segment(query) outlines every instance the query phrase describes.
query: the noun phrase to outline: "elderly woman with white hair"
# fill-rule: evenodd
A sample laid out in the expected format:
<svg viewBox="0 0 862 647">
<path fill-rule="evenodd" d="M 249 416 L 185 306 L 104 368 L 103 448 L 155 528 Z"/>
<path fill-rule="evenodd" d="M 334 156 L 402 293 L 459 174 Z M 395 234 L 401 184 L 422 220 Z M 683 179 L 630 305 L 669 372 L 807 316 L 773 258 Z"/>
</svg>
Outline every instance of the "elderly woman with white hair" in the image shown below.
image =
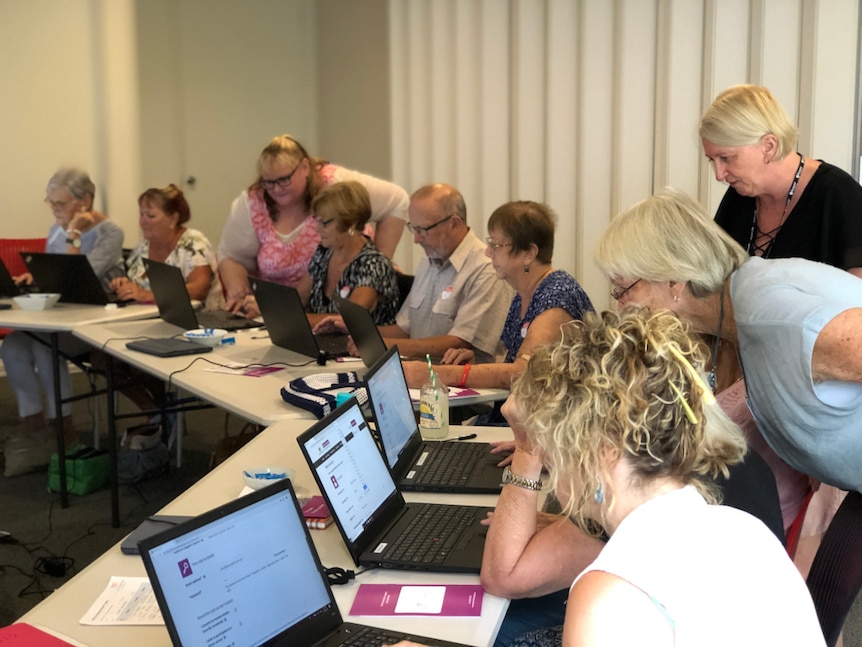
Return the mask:
<svg viewBox="0 0 862 647">
<path fill-rule="evenodd" d="M 837 268 L 801 259 L 766 259 L 748 256 L 743 248 L 708 217 L 700 205 L 684 193 L 669 190 L 644 200 L 614 218 L 598 244 L 595 261 L 611 280 L 621 304 L 632 303 L 673 312 L 699 332 L 711 334 L 738 347 L 750 408 L 766 441 L 783 460 L 801 472 L 842 489 L 862 491 L 862 287 L 860 279 Z"/>
<path fill-rule="evenodd" d="M 71 404 L 64 405 L 62 412 L 55 412 L 53 375 L 50 345 L 47 339 L 35 334 L 17 331 L 10 334 L 0 347 L 0 357 L 17 400 L 23 434 L 11 437 L 6 446 L 6 475 L 13 475 L 47 463 L 50 453 L 46 424 L 61 414 L 68 439 L 73 441 L 73 427 L 71 417 Z M 103 214 L 94 209 L 95 184 L 83 170 L 63 167 L 54 174 L 47 185 L 45 201 L 50 205 L 54 221 L 48 232 L 45 252 L 59 254 L 84 254 L 108 293 L 111 279 L 124 275 L 122 252 L 124 232 Z M 89 346 L 68 334 L 61 334 L 60 351 L 69 356 L 76 356 L 89 351 Z M 60 363 L 60 391 L 63 398 L 72 395 L 67 365 Z M 32 284 L 32 275 L 26 274 L 14 278 L 19 284 Z M 40 384 L 44 389 L 48 405 L 47 420 L 43 408 Z"/>
</svg>

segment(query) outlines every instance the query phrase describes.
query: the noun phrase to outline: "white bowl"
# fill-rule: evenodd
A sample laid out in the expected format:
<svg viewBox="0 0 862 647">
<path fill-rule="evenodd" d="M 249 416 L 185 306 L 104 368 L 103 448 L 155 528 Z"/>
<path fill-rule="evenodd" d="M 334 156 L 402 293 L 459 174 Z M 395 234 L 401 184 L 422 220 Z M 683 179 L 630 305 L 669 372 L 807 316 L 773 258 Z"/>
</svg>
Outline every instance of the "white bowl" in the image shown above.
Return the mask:
<svg viewBox="0 0 862 647">
<path fill-rule="evenodd" d="M 27 310 L 46 310 L 54 307 L 61 297 L 60 293 L 32 293 L 15 297 L 14 298 L 15 303 L 21 308 Z"/>
<path fill-rule="evenodd" d="M 220 344 L 223 338 L 227 335 L 227 331 L 223 329 L 211 329 L 198 329 L 186 331 L 183 335 L 187 340 L 206 346 L 216 346 Z"/>
<path fill-rule="evenodd" d="M 295 470 L 278 467 L 266 466 L 268 467 L 254 467 L 243 470 L 243 478 L 247 486 L 255 490 L 260 489 L 272 483 L 286 478 L 293 479 Z"/>
</svg>

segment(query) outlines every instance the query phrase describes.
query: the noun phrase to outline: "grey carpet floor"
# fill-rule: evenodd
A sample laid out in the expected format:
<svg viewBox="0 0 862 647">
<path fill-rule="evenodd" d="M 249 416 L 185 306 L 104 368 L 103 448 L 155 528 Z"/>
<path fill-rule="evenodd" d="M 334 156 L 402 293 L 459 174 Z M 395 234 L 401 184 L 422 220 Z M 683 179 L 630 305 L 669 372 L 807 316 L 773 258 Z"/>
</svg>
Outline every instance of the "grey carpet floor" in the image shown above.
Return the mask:
<svg viewBox="0 0 862 647">
<path fill-rule="evenodd" d="M 157 511 L 193 484 L 209 471 L 212 450 L 227 428 L 233 435 L 245 427 L 243 422 L 218 410 L 187 412 L 184 423 L 186 431 L 183 440 L 183 460 L 181 468 L 176 468 L 176 451 L 172 452 L 171 466 L 166 473 L 133 485 L 120 485 L 120 528 L 112 528 L 110 522 L 110 493 L 107 487 L 87 495 L 71 495 L 69 508 L 61 508 L 59 494 L 48 491 L 46 470 L 5 478 L 0 467 L 0 529 L 11 533 L 16 543 L 0 543 L 0 627 L 12 623 L 135 528 L 143 519 Z M 17 408 L 4 375 L 0 380 L 0 440 L 18 427 Z M 75 402 L 73 416 L 81 441 L 91 445 L 93 441 L 93 400 Z M 62 556 L 69 566 L 66 574 L 58 576 L 45 572 L 44 560 Z M 80 374 L 72 376 L 76 393 L 86 390 L 86 378 Z M 132 405 L 120 398 L 120 410 L 133 411 Z M 121 422 L 122 426 L 136 424 L 142 421 Z M 97 403 L 104 405 L 104 396 Z"/>
</svg>

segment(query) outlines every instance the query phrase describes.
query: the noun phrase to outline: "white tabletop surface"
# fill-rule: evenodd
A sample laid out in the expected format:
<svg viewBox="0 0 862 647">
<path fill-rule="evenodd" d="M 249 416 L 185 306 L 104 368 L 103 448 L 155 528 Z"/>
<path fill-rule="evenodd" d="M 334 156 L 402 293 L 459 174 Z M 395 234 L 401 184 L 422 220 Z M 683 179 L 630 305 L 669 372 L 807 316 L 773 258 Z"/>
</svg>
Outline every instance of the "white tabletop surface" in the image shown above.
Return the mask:
<svg viewBox="0 0 862 647">
<path fill-rule="evenodd" d="M 366 370 L 361 362 L 328 362 L 326 366 L 321 366 L 306 356 L 272 345 L 265 332 L 257 329 L 238 331 L 229 334 L 236 342 L 231 345 L 222 344 L 207 354 L 166 358 L 162 358 L 127 349 L 125 344 L 132 339 L 147 337 L 166 337 L 181 334 L 182 329 L 159 320 L 116 322 L 78 327 L 73 331 L 76 336 L 119 359 L 163 380 L 171 379 L 172 384 L 193 394 L 248 421 L 265 426 L 287 419 L 305 420 L 308 424 L 317 418 L 311 413 L 288 404 L 281 397 L 280 390 L 291 379 L 318 373 L 356 371 L 362 376 Z M 212 370 L 219 364 L 287 364 L 284 370 L 257 377 L 219 373 Z M 508 392 L 500 389 L 480 389 L 475 397 L 450 399 L 450 407 L 504 399 Z"/>
<path fill-rule="evenodd" d="M 164 627 L 97 627 L 80 625 L 79 620 L 106 586 L 111 576 L 145 576 L 141 558 L 123 555 L 118 543 L 48 598 L 21 618 L 22 622 L 47 627 L 92 647 L 121 645 L 126 647 L 170 645 L 170 640 Z M 164 508 L 160 513 L 190 515 L 198 514 L 237 497 L 243 487 L 242 470 L 251 467 L 269 465 L 295 468 L 294 484 L 310 493 L 316 493 L 317 489 L 294 438 L 308 426 L 303 421 L 282 421 L 267 429 L 237 453 Z M 363 583 L 427 583 L 478 584 L 478 575 L 437 574 L 379 569 L 361 574 L 348 585 L 334 587 L 334 593 L 345 620 L 394 629 L 403 629 L 419 634 L 479 646 L 491 645 L 508 606 L 508 601 L 485 593 L 481 618 L 371 617 L 348 617 L 348 612 L 359 585 Z M 327 529 L 311 531 L 323 565 L 355 568 L 334 524 Z M 404 495 L 408 501 L 450 502 L 494 506 L 496 495 L 441 495 L 416 493 Z M 476 431 L 479 441 L 511 438 L 507 428 L 453 427 L 453 435 Z"/>
<path fill-rule="evenodd" d="M 85 325 L 111 321 L 126 321 L 158 317 L 158 308 L 154 305 L 133 304 L 123 307 L 58 303 L 52 308 L 42 311 L 33 311 L 21 309 L 12 299 L 0 299 L 0 303 L 11 303 L 13 308 L 0 310 L 0 327 L 47 332 L 66 332 Z"/>
</svg>

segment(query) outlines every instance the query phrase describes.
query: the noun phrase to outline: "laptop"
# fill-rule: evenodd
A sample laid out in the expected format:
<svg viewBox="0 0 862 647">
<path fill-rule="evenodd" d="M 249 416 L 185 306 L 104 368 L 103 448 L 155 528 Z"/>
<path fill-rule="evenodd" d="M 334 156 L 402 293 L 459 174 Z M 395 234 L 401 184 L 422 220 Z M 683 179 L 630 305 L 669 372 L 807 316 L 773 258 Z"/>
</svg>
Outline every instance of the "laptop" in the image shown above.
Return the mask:
<svg viewBox="0 0 862 647">
<path fill-rule="evenodd" d="M 278 346 L 316 359 L 322 366 L 327 360 L 348 355 L 347 348 L 347 334 L 331 334 L 315 335 L 308 320 L 298 292 L 294 288 L 251 277 L 250 284 L 272 343 Z"/>
<path fill-rule="evenodd" d="M 386 353 L 387 347 L 372 316 L 370 311 L 360 305 L 336 295 L 334 298 L 339 312 L 365 366 L 370 368 Z"/>
<path fill-rule="evenodd" d="M 298 437 L 299 444 L 353 559 L 357 565 L 428 571 L 479 573 L 487 530 L 480 523 L 492 509 L 487 507 L 434 504 L 406 504 L 393 480 L 355 398 L 350 399 Z M 404 545 L 416 539 L 416 544 Z"/>
<path fill-rule="evenodd" d="M 206 346 L 183 339 L 174 337 L 168 337 L 164 338 L 150 338 L 131 341 L 126 343 L 126 347 L 130 349 L 159 357 L 172 357 L 207 353 L 213 350 L 213 346 Z"/>
<path fill-rule="evenodd" d="M 260 323 L 246 317 L 222 310 L 196 312 L 188 293 L 181 269 L 177 267 L 148 259 L 143 260 L 145 268 L 161 319 L 186 330 L 201 328 L 219 328 L 231 331 L 240 329 L 260 327 Z"/>
<path fill-rule="evenodd" d="M 365 379 L 382 451 L 398 487 L 405 491 L 424 491 L 458 493 L 485 493 L 496 494 L 500 492 L 503 468 L 498 466 L 502 456 L 490 453 L 490 444 L 452 441 L 423 441 L 415 416 L 397 347 L 393 345 L 366 374 Z"/>
<path fill-rule="evenodd" d="M 19 296 L 35 289 L 35 285 L 28 286 L 24 286 L 16 284 L 11 274 L 6 266 L 0 258 L 0 297 L 12 297 Z"/>
<path fill-rule="evenodd" d="M 301 513 L 291 481 L 285 479 L 140 541 L 139 550 L 173 646 L 222 645 L 249 647 L 263 645 L 307 645 L 332 647 L 355 644 L 377 631 L 383 634 L 374 644 L 391 643 L 404 639 L 444 647 L 453 647 L 453 643 L 343 622 L 326 576 Z"/>
<path fill-rule="evenodd" d="M 86 256 L 77 254 L 61 254 L 29 252 L 20 253 L 40 292 L 61 294 L 60 302 L 93 305 L 106 305 L 110 303 L 124 305 L 130 301 L 120 301 L 113 292 L 106 291 L 101 280 L 97 276 Z"/>
</svg>

